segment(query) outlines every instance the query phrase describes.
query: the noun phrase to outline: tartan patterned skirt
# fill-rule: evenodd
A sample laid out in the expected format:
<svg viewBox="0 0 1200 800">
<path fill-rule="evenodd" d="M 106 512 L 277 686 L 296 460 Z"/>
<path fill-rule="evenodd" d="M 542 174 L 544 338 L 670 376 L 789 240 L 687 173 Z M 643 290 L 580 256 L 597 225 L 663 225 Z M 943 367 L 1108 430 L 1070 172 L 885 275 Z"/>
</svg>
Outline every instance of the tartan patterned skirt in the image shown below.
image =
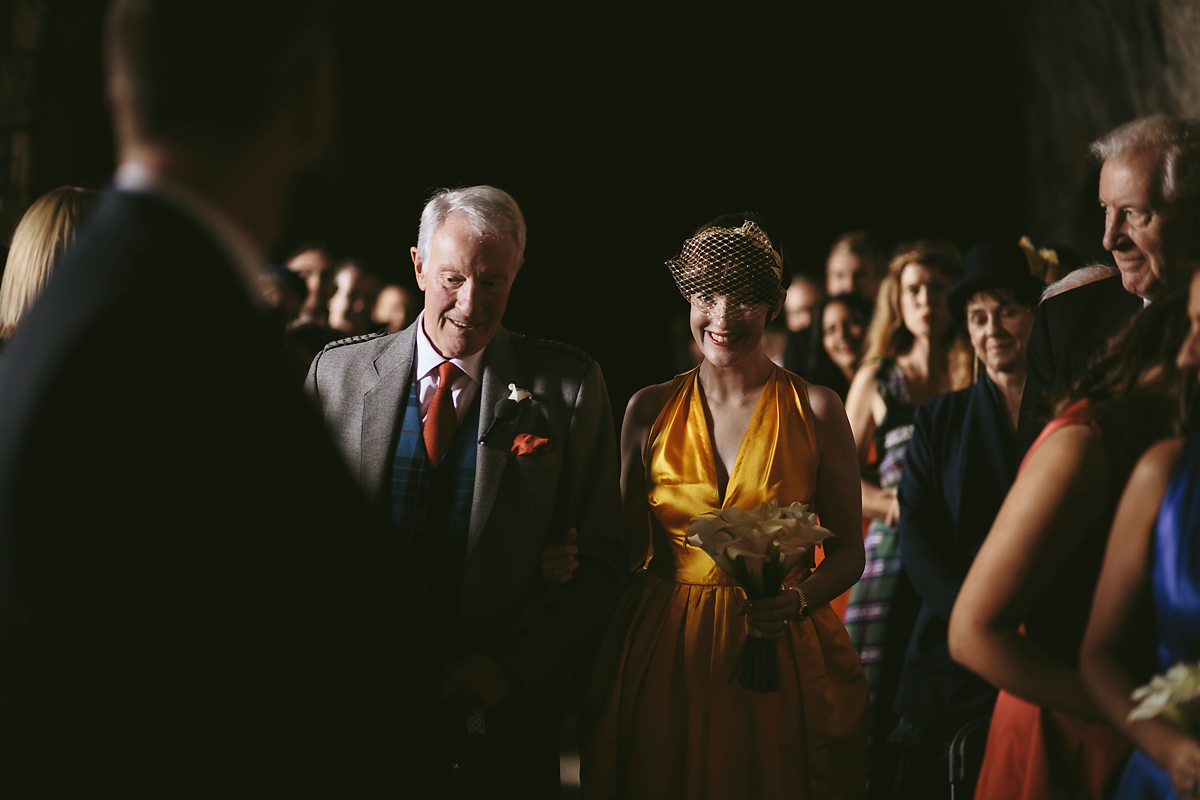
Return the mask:
<svg viewBox="0 0 1200 800">
<path fill-rule="evenodd" d="M 872 520 L 865 540 L 866 564 L 862 578 L 852 589 L 845 619 L 846 629 L 863 665 L 874 702 L 879 683 L 887 617 L 901 567 L 898 528 L 886 526 L 881 520 Z"/>
</svg>

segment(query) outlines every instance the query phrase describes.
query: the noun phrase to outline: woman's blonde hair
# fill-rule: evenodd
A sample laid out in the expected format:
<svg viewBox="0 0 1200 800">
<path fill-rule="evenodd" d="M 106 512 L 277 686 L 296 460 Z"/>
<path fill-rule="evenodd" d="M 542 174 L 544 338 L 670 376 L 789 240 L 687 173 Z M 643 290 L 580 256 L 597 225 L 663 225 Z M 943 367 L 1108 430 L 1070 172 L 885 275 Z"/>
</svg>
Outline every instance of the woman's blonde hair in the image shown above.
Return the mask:
<svg viewBox="0 0 1200 800">
<path fill-rule="evenodd" d="M 867 335 L 867 348 L 864 362 L 905 354 L 914 343 L 914 337 L 904 324 L 900 306 L 900 276 L 906 266 L 914 263 L 942 274 L 953 284 L 963 277 L 962 256 L 956 245 L 946 241 L 929 239 L 900 246 L 890 260 L 886 276 L 882 279 L 876 300 L 875 309 Z M 948 360 L 946 366 L 952 390 L 967 387 L 971 381 L 971 354 L 968 347 L 961 341 L 954 326 L 949 324 L 943 338 Z"/>
<path fill-rule="evenodd" d="M 0 339 L 10 339 L 44 288 L 55 265 L 75 237 L 84 220 L 98 201 L 99 193 L 89 189 L 74 187 L 59 187 L 38 198 L 23 215 L 13 235 L 0 287 Z"/>
</svg>

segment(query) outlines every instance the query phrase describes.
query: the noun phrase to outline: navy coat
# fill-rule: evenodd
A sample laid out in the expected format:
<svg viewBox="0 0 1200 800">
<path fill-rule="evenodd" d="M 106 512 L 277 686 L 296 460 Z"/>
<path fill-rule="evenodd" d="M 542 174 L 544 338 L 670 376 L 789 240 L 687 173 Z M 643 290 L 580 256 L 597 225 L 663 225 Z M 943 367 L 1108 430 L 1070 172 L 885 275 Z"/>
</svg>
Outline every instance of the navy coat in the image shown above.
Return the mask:
<svg viewBox="0 0 1200 800">
<path fill-rule="evenodd" d="M 366 504 L 343 467 L 318 417 L 288 373 L 277 338 L 252 303 L 221 243 L 176 207 L 150 195 L 113 192 L 97 210 L 0 359 L 0 794 L 7 796 L 92 796 L 365 795 L 393 780 L 401 715 L 388 704 L 399 661 L 377 569 L 381 560 Z"/>
<path fill-rule="evenodd" d="M 895 712 L 924 732 L 948 742 L 961 726 L 974 718 L 989 715 L 996 695 L 994 688 L 950 658 L 947 642 L 948 619 L 962 583 L 1016 475 L 1016 441 L 1001 396 L 985 373 L 969 388 L 935 397 L 917 409 L 914 420 L 914 435 L 908 449 L 907 468 L 899 488 L 901 557 L 910 581 L 923 601 L 909 645 L 895 703 Z"/>
<path fill-rule="evenodd" d="M 1083 285 L 1047 299 L 1039 305 L 1028 347 L 1028 374 L 1021 406 L 1018 441 L 1021 455 L 1027 451 L 1041 429 L 1034 419 L 1047 410 L 1050 402 L 1070 387 L 1081 374 L 1093 356 L 1103 348 L 1106 341 L 1120 330 L 1145 305 L 1141 298 L 1124 290 L 1120 276 L 1116 275 Z"/>
</svg>

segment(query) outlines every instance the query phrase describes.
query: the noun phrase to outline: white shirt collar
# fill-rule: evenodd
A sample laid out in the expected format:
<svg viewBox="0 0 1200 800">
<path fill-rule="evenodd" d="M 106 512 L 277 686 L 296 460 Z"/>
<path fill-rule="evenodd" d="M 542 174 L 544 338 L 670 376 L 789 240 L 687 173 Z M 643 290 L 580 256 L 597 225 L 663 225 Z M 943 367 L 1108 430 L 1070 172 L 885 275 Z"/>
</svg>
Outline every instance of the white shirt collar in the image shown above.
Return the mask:
<svg viewBox="0 0 1200 800">
<path fill-rule="evenodd" d="M 415 375 L 416 380 L 422 380 L 437 369 L 440 364 L 447 360 L 451 361 L 478 385 L 482 384 L 482 361 L 486 347 L 476 353 L 469 356 L 447 359 L 438 353 L 429 339 L 424 326 L 424 310 L 419 314 L 415 324 L 418 329 L 417 337 Z"/>
<path fill-rule="evenodd" d="M 190 190 L 155 173 L 144 164 L 129 160 L 121 165 L 114 176 L 114 186 L 121 191 L 153 195 L 175 207 L 212 235 L 234 263 L 250 297 L 258 305 L 265 305 L 259 283 L 265 258 L 261 248 L 226 214 Z"/>
</svg>

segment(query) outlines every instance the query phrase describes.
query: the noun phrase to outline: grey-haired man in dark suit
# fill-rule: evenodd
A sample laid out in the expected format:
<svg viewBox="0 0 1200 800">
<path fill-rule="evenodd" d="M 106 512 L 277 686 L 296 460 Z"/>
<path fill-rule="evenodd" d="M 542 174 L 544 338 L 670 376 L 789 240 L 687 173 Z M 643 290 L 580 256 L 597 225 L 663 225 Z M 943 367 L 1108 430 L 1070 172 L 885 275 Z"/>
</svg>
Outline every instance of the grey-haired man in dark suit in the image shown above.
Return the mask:
<svg viewBox="0 0 1200 800">
<path fill-rule="evenodd" d="M 1111 252 L 1120 274 L 1089 282 L 1069 274 L 1039 306 L 1029 349 L 1029 371 L 1022 401 L 1018 447 L 1023 454 L 1042 427 L 1035 418 L 1046 413 L 1048 402 L 1069 388 L 1109 337 L 1117 333 L 1138 310 L 1170 290 L 1187 284 L 1187 258 L 1200 242 L 1200 120 L 1159 115 L 1132 120 L 1093 142 L 1091 152 L 1101 163 L 1098 198 L 1106 217 L 1102 246 Z"/>
<path fill-rule="evenodd" d="M 623 587 L 629 564 L 621 536 L 617 452 L 610 407 L 600 369 L 588 355 L 565 345 L 523 337 L 501 327 L 501 318 L 523 258 L 526 223 L 510 195 L 487 185 L 440 192 L 425 207 L 413 260 L 418 284 L 425 294 L 424 310 L 413 325 L 396 334 L 358 337 L 329 345 L 311 365 L 307 387 L 317 398 L 349 467 L 389 520 L 401 559 L 395 578 L 421 657 L 414 657 L 410 680 L 429 732 L 427 771 L 421 778 L 436 793 L 458 780 L 503 797 L 558 797 L 559 788 L 557 737 L 570 669 L 581 648 L 597 638 Z M 544 545 L 561 540 L 572 529 L 580 565 L 568 583 L 551 586 L 539 572 L 539 556 Z"/>
</svg>

